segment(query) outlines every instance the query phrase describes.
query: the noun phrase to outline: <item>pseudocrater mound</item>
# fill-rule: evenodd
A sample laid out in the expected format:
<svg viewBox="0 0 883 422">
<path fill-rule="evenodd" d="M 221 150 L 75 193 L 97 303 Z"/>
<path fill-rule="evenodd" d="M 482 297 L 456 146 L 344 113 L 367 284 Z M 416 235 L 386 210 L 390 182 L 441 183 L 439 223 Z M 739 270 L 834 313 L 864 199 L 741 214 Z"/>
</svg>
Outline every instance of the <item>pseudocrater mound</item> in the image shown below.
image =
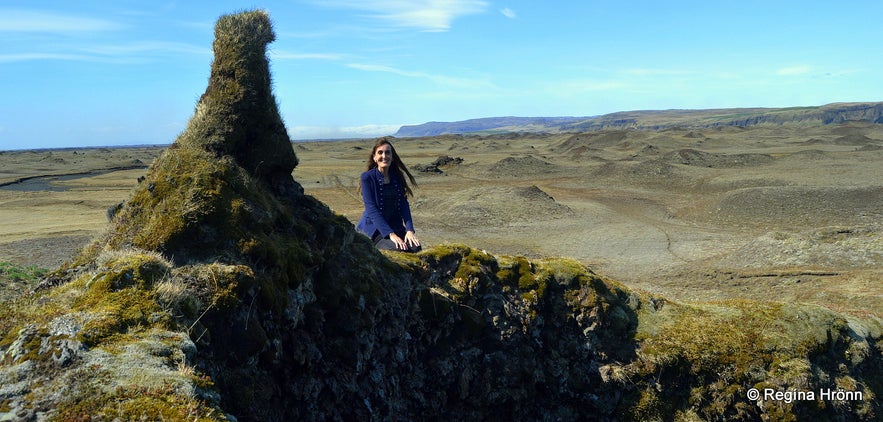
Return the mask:
<svg viewBox="0 0 883 422">
<path fill-rule="evenodd" d="M 554 173 L 562 169 L 557 165 L 532 156 L 526 156 L 524 157 L 508 157 L 499 161 L 490 167 L 488 171 L 491 175 L 499 177 L 513 177 Z"/>
<path fill-rule="evenodd" d="M 794 232 L 771 231 L 761 235 L 719 261 L 718 265 L 727 268 L 747 268 L 759 270 L 768 270 L 802 268 L 839 270 L 843 268 L 860 269 L 876 269 L 883 258 L 883 225 L 870 225 L 866 226 L 837 226 Z"/>
<path fill-rule="evenodd" d="M 716 154 L 688 148 L 689 149 L 682 149 L 665 154 L 664 158 L 667 162 L 692 166 L 714 168 L 749 167 L 767 164 L 775 160 L 773 157 L 767 154 L 754 154 L 750 153 L 740 154 Z"/>
<path fill-rule="evenodd" d="M 848 187 L 844 188 L 826 187 L 757 187 L 737 190 L 726 194 L 710 212 L 718 222 L 740 225 L 749 224 L 756 226 L 795 227 L 840 225 L 865 225 L 880 221 L 883 217 L 883 187 Z"/>
<path fill-rule="evenodd" d="M 498 226 L 516 223 L 525 223 L 533 221 L 542 222 L 572 216 L 573 212 L 568 206 L 559 203 L 551 196 L 536 186 L 523 187 L 503 186 L 483 186 L 466 189 L 452 194 L 434 204 L 427 204 L 430 208 L 435 208 L 433 215 L 441 221 L 446 221 L 461 226 L 480 226 L 493 225 Z"/>
</svg>

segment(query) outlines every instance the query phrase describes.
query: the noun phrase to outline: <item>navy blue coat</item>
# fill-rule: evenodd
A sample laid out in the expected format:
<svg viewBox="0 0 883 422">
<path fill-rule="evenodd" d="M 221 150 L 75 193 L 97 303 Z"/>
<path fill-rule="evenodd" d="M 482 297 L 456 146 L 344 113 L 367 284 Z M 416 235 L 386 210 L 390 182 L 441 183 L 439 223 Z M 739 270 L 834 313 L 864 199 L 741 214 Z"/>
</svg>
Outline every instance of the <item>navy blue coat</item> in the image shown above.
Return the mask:
<svg viewBox="0 0 883 422">
<path fill-rule="evenodd" d="M 389 184 L 383 184 L 384 176 L 375 168 L 361 173 L 361 191 L 365 210 L 356 227 L 358 231 L 373 239 L 374 235 L 379 232 L 380 236 L 385 237 L 394 232 L 415 231 L 410 211 L 410 207 L 400 180 L 392 173 Z M 402 219 L 398 221 L 386 221 L 383 216 L 383 189 L 394 189 L 398 192 L 397 199 L 398 211 Z"/>
</svg>

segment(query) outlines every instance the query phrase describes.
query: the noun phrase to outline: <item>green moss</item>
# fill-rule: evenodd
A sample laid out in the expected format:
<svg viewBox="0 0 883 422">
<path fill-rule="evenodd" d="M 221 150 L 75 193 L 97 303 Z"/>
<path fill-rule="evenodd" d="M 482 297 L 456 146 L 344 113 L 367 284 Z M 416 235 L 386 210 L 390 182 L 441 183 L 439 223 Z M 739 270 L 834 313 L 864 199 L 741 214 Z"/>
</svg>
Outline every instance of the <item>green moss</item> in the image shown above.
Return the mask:
<svg viewBox="0 0 883 422">
<path fill-rule="evenodd" d="M 226 416 L 220 409 L 196 398 L 184 396 L 178 393 L 170 383 L 159 387 L 143 387 L 134 385 L 124 386 L 107 391 L 91 383 L 92 387 L 85 391 L 80 392 L 73 399 L 63 402 L 52 416 L 53 420 L 174 420 L 203 421 L 227 421 Z"/>
<path fill-rule="evenodd" d="M 522 290 L 529 290 L 536 287 L 537 283 L 535 278 L 533 265 L 524 257 L 516 257 L 506 260 L 501 260 L 500 264 L 500 268 L 497 273 L 497 277 L 502 284 L 507 287 L 513 287 Z"/>
<path fill-rule="evenodd" d="M 414 273 L 418 273 L 424 266 L 424 260 L 418 255 L 420 254 L 392 251 L 383 250 L 380 252 L 392 262 L 398 265 L 402 269 Z"/>
<path fill-rule="evenodd" d="M 78 339 L 86 345 L 91 346 L 115 338 L 120 339 L 131 330 L 141 330 L 158 322 L 156 315 L 164 315 L 159 317 L 159 321 L 167 321 L 167 316 L 163 314 L 150 293 L 131 288 L 127 288 L 116 292 L 104 292 L 100 300 L 90 299 L 94 295 L 89 295 L 76 305 L 93 313 L 97 316 L 86 322 L 78 335 Z"/>
<path fill-rule="evenodd" d="M 94 272 L 85 274 L 57 291 L 53 292 L 53 297 L 60 301 L 70 294 L 72 311 L 80 311 L 92 316 L 88 318 L 77 338 L 89 347 L 112 337 L 124 335 L 131 330 L 155 325 L 167 326 L 171 323 L 169 315 L 161 309 L 156 300 L 154 287 L 157 282 L 169 274 L 170 264 L 157 254 L 134 250 L 125 252 L 109 253 L 102 256 L 98 267 Z"/>
<path fill-rule="evenodd" d="M 41 278 L 48 274 L 47 270 L 33 266 L 21 266 L 6 262 L 0 262 L 0 350 L 4 347 L 5 338 L 13 330 L 17 332 L 21 327 L 18 321 L 26 321 L 25 310 L 34 302 L 34 295 L 25 294 L 35 286 Z"/>
<path fill-rule="evenodd" d="M 237 166 L 228 159 L 218 158 L 209 152 L 198 148 L 179 147 L 168 150 L 153 163 L 145 181 L 141 183 L 116 219 L 118 234 L 129 239 L 138 247 L 150 250 L 164 250 L 175 252 L 186 247 L 186 243 L 196 243 L 190 247 L 204 247 L 213 241 L 212 235 L 230 233 L 206 233 L 200 230 L 201 225 L 211 221 L 218 228 L 228 228 L 242 221 L 232 219 L 231 213 L 236 187 L 244 182 L 245 176 L 237 173 Z"/>
<path fill-rule="evenodd" d="M 168 288 L 173 291 L 163 298 L 163 302 L 191 318 L 209 308 L 216 311 L 225 312 L 236 308 L 242 303 L 240 297 L 257 284 L 253 270 L 249 267 L 244 265 L 228 265 L 217 263 L 194 265 L 176 268 L 173 274 L 175 279 L 181 280 L 182 286 Z"/>
<path fill-rule="evenodd" d="M 436 273 L 430 275 L 430 283 L 446 292 L 450 299 L 457 301 L 461 298 L 478 295 L 497 282 L 498 263 L 495 257 L 485 252 L 462 245 L 454 244 L 450 245 L 440 245 L 424 251 L 417 255 L 423 262 L 422 266 L 437 268 Z"/>
<path fill-rule="evenodd" d="M 660 398 L 658 392 L 652 389 L 648 388 L 643 390 L 636 392 L 637 398 L 629 412 L 630 416 L 636 420 L 647 421 L 664 420 L 666 413 L 665 401 Z"/>
<path fill-rule="evenodd" d="M 851 347 L 853 341 L 847 323 L 833 312 L 816 306 L 740 300 L 695 304 L 667 304 L 661 309 L 641 308 L 637 335 L 639 358 L 629 366 L 636 378 L 656 379 L 668 384 L 670 399 L 680 406 L 688 404 L 706 419 L 726 418 L 745 419 L 756 413 L 755 405 L 744 398 L 748 388 L 771 388 L 777 391 L 813 391 L 828 383 L 826 371 L 845 369 L 832 361 Z M 766 401 L 762 412 L 775 420 L 794 420 L 797 415 L 822 417 L 827 411 L 823 402 L 801 402 L 787 403 Z M 672 385 L 682 384 L 686 375 L 693 387 L 691 394 L 678 398 L 685 391 Z"/>
<path fill-rule="evenodd" d="M 14 356 L 12 353 L 5 353 L 4 359 L 4 363 L 18 363 L 26 361 L 43 362 L 49 359 L 46 355 L 41 356 L 39 352 L 43 336 L 47 336 L 47 331 L 33 324 L 29 324 L 16 332 L 12 340 L 7 347 L 9 347 L 8 352 L 14 352 Z"/>
<path fill-rule="evenodd" d="M 480 251 L 471 248 L 461 249 L 462 254 L 462 258 L 455 274 L 454 278 L 465 279 L 473 277 L 478 277 L 487 280 L 489 271 L 491 273 L 496 272 L 497 262 L 495 257 L 484 251 Z"/>
<path fill-rule="evenodd" d="M 624 290 L 618 285 L 612 285 L 599 278 L 585 266 L 577 261 L 571 259 L 555 258 L 541 260 L 537 263 L 535 288 L 540 299 L 545 296 L 550 285 L 555 285 L 557 289 L 563 291 L 564 298 L 573 306 L 590 307 L 598 306 L 602 297 L 609 303 L 619 302 L 619 294 Z"/>
<path fill-rule="evenodd" d="M 214 54 L 209 84 L 187 128 L 177 142 L 184 146 L 195 146 L 217 154 L 235 156 L 238 164 L 258 178 L 289 175 L 298 163 L 272 93 L 268 60 L 266 56 L 266 45 L 276 39 L 268 14 L 260 9 L 224 16 L 218 19 L 215 29 Z"/>
<path fill-rule="evenodd" d="M 775 346 L 775 334 L 770 324 L 782 315 L 781 304 L 775 303 L 760 304 L 742 301 L 732 301 L 716 304 L 685 306 L 665 306 L 669 313 L 664 320 L 658 319 L 659 314 L 654 315 L 644 314 L 636 337 L 641 343 L 641 353 L 658 361 L 680 360 L 689 365 L 690 371 L 695 374 L 702 372 L 711 373 L 722 369 L 730 373 L 743 373 L 754 367 L 766 367 L 779 353 Z"/>
</svg>

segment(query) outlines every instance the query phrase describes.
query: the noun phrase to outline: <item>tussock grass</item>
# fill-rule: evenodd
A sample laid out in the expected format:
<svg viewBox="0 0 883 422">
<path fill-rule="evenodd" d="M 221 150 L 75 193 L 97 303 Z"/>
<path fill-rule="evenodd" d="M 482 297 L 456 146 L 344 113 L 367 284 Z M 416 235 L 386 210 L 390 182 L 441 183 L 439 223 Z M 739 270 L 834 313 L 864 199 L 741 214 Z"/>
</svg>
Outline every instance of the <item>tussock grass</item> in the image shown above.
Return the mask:
<svg viewBox="0 0 883 422">
<path fill-rule="evenodd" d="M 9 262 L 0 262 L 0 283 L 17 282 L 32 283 L 47 274 L 48 270 L 33 265 L 25 266 L 19 266 Z"/>
</svg>

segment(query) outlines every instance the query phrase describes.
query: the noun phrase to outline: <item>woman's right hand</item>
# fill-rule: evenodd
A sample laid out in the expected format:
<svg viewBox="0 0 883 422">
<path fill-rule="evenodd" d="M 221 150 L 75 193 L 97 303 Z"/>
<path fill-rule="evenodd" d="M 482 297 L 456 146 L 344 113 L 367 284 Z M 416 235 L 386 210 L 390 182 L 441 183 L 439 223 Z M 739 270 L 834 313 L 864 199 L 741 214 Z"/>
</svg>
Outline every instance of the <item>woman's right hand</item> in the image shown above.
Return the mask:
<svg viewBox="0 0 883 422">
<path fill-rule="evenodd" d="M 395 245 L 398 249 L 402 250 L 406 250 L 409 248 L 408 247 L 405 241 L 395 233 L 390 233 L 389 238 Z"/>
</svg>

